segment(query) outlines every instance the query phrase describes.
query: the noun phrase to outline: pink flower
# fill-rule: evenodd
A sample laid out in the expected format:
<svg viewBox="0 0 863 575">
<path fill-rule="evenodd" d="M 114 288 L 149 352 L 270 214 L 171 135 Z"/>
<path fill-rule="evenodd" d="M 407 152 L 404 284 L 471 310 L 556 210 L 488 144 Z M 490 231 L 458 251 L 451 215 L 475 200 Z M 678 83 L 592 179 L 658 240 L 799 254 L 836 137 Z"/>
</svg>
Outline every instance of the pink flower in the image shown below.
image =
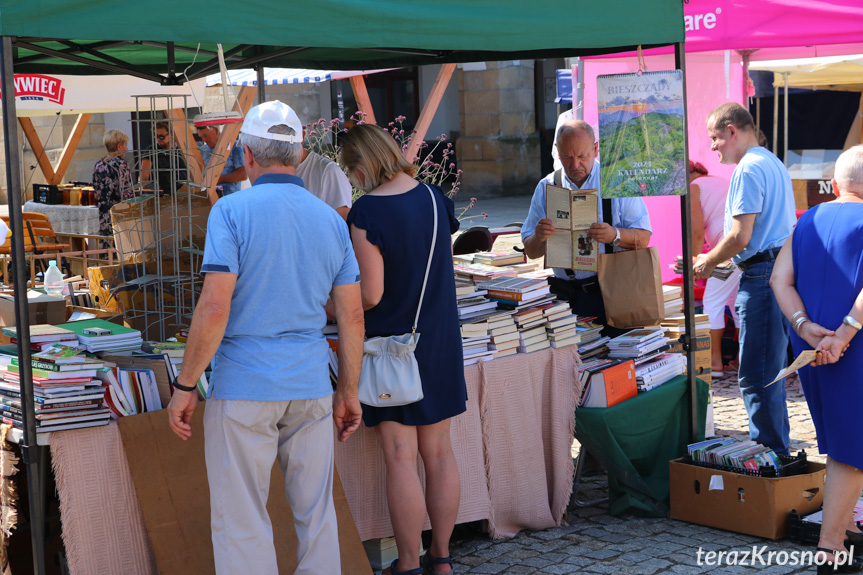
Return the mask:
<svg viewBox="0 0 863 575">
<path fill-rule="evenodd" d="M 485 212 L 481 212 L 481 214 L 483 217 L 483 219 L 487 219 L 488 218 L 488 214 Z"/>
<path fill-rule="evenodd" d="M 471 204 L 475 204 L 478 201 L 476 197 L 471 197 L 470 200 Z"/>
</svg>

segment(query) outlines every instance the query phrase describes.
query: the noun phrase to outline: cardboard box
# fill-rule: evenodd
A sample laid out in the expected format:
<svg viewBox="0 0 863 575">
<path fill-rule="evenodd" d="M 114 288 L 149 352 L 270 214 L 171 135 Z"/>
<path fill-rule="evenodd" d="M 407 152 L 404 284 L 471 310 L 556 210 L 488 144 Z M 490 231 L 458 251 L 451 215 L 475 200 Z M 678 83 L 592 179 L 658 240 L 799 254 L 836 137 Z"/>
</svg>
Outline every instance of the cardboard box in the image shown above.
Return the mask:
<svg viewBox="0 0 863 575">
<path fill-rule="evenodd" d="M 102 319 L 120 325 L 125 325 L 122 313 L 114 312 L 96 308 L 91 308 L 80 306 L 67 305 L 66 310 L 66 318 L 65 323 L 67 323 L 74 313 L 79 312 L 93 315 L 95 318 Z"/>
<path fill-rule="evenodd" d="M 695 375 L 709 384 L 712 384 L 712 370 L 711 339 L 708 331 L 707 335 L 696 335 L 695 342 Z M 676 340 L 676 334 L 669 343 L 670 347 L 667 353 L 685 353 L 683 349 L 682 343 Z"/>
<path fill-rule="evenodd" d="M 816 510 L 822 505 L 825 482 L 825 465 L 810 461 L 808 465 L 808 473 L 789 477 L 766 478 L 716 470 L 684 463 L 679 459 L 670 462 L 671 517 L 683 521 L 771 539 L 781 539 L 788 535 L 790 511 L 795 510 L 800 514 L 806 514 Z"/>
<path fill-rule="evenodd" d="M 66 322 L 66 297 L 55 297 L 33 290 L 28 290 L 27 294 L 29 305 L 29 321 L 30 325 L 41 324 L 61 324 Z M 0 326 L 9 327 L 16 325 L 15 316 L 15 301 L 14 296 L 7 294 L 0 294 Z"/>
</svg>

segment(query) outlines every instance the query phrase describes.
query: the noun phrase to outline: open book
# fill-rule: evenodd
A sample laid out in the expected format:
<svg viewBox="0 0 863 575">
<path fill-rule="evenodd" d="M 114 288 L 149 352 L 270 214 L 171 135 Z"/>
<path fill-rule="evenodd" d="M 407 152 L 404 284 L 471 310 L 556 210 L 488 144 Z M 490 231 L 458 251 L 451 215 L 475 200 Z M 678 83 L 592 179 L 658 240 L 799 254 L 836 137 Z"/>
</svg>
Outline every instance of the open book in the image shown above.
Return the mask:
<svg viewBox="0 0 863 575">
<path fill-rule="evenodd" d="M 587 235 L 588 228 L 598 221 L 598 212 L 599 199 L 598 190 L 573 190 L 549 184 L 546 188 L 546 217 L 551 220 L 555 228 L 555 232 L 547 241 L 546 265 L 553 268 L 567 268 L 575 270 L 597 271 L 599 248 L 598 242 Z"/>
</svg>

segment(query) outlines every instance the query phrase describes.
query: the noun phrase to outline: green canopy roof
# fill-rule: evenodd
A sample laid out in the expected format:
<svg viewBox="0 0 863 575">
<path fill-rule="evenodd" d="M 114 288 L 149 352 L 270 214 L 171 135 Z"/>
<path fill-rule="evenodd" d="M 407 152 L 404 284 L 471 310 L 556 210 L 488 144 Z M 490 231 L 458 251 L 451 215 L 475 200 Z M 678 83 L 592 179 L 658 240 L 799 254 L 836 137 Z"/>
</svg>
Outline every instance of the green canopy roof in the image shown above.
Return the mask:
<svg viewBox="0 0 863 575">
<path fill-rule="evenodd" d="M 159 81 L 183 81 L 182 72 L 192 79 L 216 71 L 215 42 L 222 42 L 229 69 L 255 66 L 336 69 L 366 69 L 441 63 L 589 55 L 684 41 L 682 0 L 543 0 L 539 2 L 470 0 L 289 0 L 284 2 L 197 0 L 149 0 L 142 2 L 119 2 L 113 0 L 0 0 L 0 35 L 16 36 L 15 72 L 67 74 L 126 73 Z"/>
</svg>

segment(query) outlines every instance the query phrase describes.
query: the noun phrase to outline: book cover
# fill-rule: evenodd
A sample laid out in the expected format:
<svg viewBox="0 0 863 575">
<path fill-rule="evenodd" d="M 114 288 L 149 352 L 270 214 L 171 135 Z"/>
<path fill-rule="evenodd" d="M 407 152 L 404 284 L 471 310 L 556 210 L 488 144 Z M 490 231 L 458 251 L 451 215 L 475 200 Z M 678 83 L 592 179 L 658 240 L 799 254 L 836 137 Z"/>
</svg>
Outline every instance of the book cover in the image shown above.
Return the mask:
<svg viewBox="0 0 863 575">
<path fill-rule="evenodd" d="M 636 395 L 637 391 L 635 368 L 632 361 L 627 361 L 612 366 L 593 374 L 588 381 L 589 389 L 582 405 L 584 407 L 593 407 L 604 408 L 611 407 Z"/>
<path fill-rule="evenodd" d="M 589 237 L 587 231 L 590 225 L 599 221 L 598 203 L 600 199 L 596 190 L 572 190 L 552 185 L 546 185 L 546 200 L 547 204 L 546 217 L 553 222 L 556 231 L 547 239 L 546 250 L 546 266 L 588 271 L 597 271 L 598 265 L 599 246 L 596 240 Z"/>
<path fill-rule="evenodd" d="M 625 74 L 601 75 L 596 79 L 600 148 L 600 155 L 602 159 L 601 186 L 604 198 L 619 197 L 679 195 L 686 193 L 688 165 L 684 165 L 684 151 L 683 78 L 680 70 Z"/>
</svg>

